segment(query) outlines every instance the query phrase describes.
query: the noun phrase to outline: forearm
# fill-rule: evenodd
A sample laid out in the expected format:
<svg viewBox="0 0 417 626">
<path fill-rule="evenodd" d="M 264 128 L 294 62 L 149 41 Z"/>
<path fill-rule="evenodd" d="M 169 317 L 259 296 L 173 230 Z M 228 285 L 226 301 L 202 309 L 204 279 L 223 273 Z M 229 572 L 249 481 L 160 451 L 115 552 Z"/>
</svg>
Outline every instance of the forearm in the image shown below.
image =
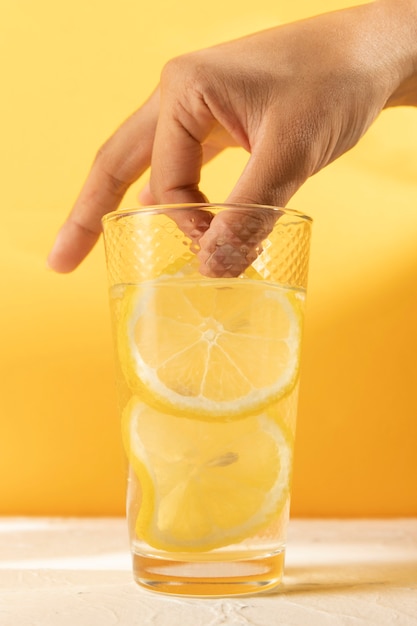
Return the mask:
<svg viewBox="0 0 417 626">
<path fill-rule="evenodd" d="M 397 106 L 417 106 L 417 0 L 378 0 L 375 4 L 376 15 L 380 17 L 384 39 L 381 43 L 381 49 L 385 46 L 393 61 L 392 71 L 393 77 L 393 89 L 391 95 L 387 101 L 386 107 Z"/>
</svg>

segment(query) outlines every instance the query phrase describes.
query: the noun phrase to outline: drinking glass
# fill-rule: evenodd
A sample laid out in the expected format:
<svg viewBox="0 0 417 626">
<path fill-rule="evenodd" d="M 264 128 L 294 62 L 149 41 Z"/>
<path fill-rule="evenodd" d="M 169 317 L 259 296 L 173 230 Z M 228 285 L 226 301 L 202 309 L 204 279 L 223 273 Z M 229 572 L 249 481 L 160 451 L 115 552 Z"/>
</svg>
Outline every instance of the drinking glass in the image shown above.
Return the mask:
<svg viewBox="0 0 417 626">
<path fill-rule="evenodd" d="M 252 593 L 272 588 L 282 581 L 289 512 L 304 307 L 308 270 L 311 218 L 295 211 L 269 206 L 206 203 L 156 206 L 117 211 L 104 217 L 103 223 L 123 441 L 128 463 L 127 514 L 135 581 L 146 588 L 179 595 L 220 596 Z"/>
</svg>

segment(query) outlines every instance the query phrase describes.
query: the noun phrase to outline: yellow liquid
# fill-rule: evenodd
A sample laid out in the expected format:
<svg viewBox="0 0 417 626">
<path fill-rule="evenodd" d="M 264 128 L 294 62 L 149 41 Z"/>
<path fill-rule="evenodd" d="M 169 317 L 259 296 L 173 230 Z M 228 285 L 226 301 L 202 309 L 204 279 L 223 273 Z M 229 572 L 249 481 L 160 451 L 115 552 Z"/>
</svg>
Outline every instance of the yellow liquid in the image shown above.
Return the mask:
<svg viewBox="0 0 417 626">
<path fill-rule="evenodd" d="M 259 411 L 237 413 L 232 416 L 210 418 L 196 410 L 194 416 L 188 406 L 183 412 L 177 408 L 160 407 L 160 400 L 146 389 L 141 395 L 141 384 L 136 385 L 130 368 L 119 362 L 118 375 L 122 410 L 134 399 L 139 418 L 137 432 L 130 431 L 130 437 L 140 437 L 146 451 L 159 443 L 165 463 L 161 470 L 158 452 L 148 452 L 152 467 L 142 471 L 142 461 L 130 463 L 127 493 L 127 513 L 133 559 L 134 578 L 140 584 L 152 590 L 179 595 L 212 596 L 247 594 L 272 588 L 281 582 L 283 574 L 286 534 L 289 511 L 291 467 L 285 476 L 285 485 L 280 484 L 280 489 L 284 494 L 277 505 L 272 504 L 266 518 L 257 520 L 256 513 L 249 509 L 249 523 L 239 511 L 249 490 L 245 477 L 255 475 L 257 465 L 262 463 L 262 449 L 258 462 L 256 449 L 252 451 L 254 468 L 251 474 L 250 458 L 245 461 L 246 448 L 242 449 L 243 433 L 254 431 L 256 437 L 256 424 L 272 424 L 271 428 L 285 433 L 285 451 L 278 448 L 278 456 L 292 454 L 295 426 L 298 385 L 295 381 L 290 391 L 283 396 L 264 403 Z M 187 497 L 188 511 L 163 510 L 161 491 L 186 460 L 189 476 L 196 476 L 193 489 Z M 132 298 L 142 299 L 146 306 L 152 306 L 145 288 L 130 285 L 113 288 L 111 296 L 115 334 L 120 343 L 126 321 L 125 311 L 136 310 L 131 305 Z M 161 508 L 153 514 L 155 531 L 147 533 L 146 526 L 152 524 L 142 510 L 150 508 L 146 491 L 150 489 L 141 483 L 145 472 L 151 474 L 157 486 L 152 506 Z M 214 508 L 223 506 L 225 516 L 231 515 L 225 505 L 230 481 L 230 503 L 238 510 L 236 523 L 244 530 L 235 531 L 229 520 L 225 529 L 220 528 L 222 516 Z M 176 310 L 175 294 L 185 293 L 196 284 L 172 283 L 153 284 L 152 288 L 170 290 L 173 314 Z M 253 280 L 243 284 L 233 280 L 226 282 L 236 301 L 247 302 L 248 288 L 253 293 Z M 208 499 L 203 489 L 210 471 L 219 476 L 219 504 L 210 490 Z M 228 446 L 212 456 L 206 454 L 207 448 L 224 438 Z M 210 301 L 210 292 L 220 287 L 217 281 L 206 281 L 204 298 Z M 212 312 L 204 317 L 208 328 L 216 328 L 216 317 Z M 237 460 L 245 464 L 240 483 Z M 189 537 L 182 529 L 188 518 L 192 518 L 189 527 Z M 253 306 L 253 318 L 259 326 L 259 311 Z M 181 499 L 174 501 L 169 493 L 167 500 L 180 508 Z M 166 518 L 180 519 L 183 515 L 185 523 L 167 522 Z M 178 389 L 185 389 L 178 370 Z M 217 360 L 219 382 L 222 378 L 221 363 Z M 205 513 L 210 522 L 206 531 L 203 521 Z M 245 323 L 251 327 L 251 315 L 246 314 Z M 285 293 L 281 287 L 269 287 L 273 291 Z M 118 346 L 119 361 L 126 356 Z M 167 435 L 163 424 L 171 424 Z M 276 468 L 271 465 L 270 474 L 274 475 Z M 131 461 L 132 450 L 126 450 Z M 149 334 L 157 332 L 149 326 Z M 189 440 L 193 441 L 192 454 L 190 448 Z M 154 342 L 161 340 L 155 333 Z M 262 507 L 268 508 L 268 503 L 262 502 Z M 199 479 L 203 487 L 198 489 Z"/>
<path fill-rule="evenodd" d="M 228 560 L 223 562 L 213 561 L 180 561 L 171 559 L 167 556 L 160 560 L 140 554 L 133 553 L 133 565 L 134 577 L 137 583 L 144 587 L 154 591 L 178 595 L 206 597 L 220 597 L 234 595 L 244 595 L 266 591 L 275 587 L 281 583 L 284 569 L 284 551 L 272 556 L 260 554 L 260 556 L 235 558 L 231 555 Z"/>
</svg>

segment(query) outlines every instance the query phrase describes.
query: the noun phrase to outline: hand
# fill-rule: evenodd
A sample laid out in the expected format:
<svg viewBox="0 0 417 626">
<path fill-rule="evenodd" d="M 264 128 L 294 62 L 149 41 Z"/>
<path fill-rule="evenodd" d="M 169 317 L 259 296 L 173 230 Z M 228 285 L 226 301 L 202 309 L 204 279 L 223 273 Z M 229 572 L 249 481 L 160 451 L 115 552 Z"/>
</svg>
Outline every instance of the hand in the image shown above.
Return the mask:
<svg viewBox="0 0 417 626">
<path fill-rule="evenodd" d="M 417 0 L 381 0 L 376 2 L 282 26 L 172 60 L 163 69 L 160 85 L 147 102 L 124 123 L 99 151 L 88 178 L 71 213 L 61 229 L 49 258 L 50 267 L 63 273 L 73 270 L 92 248 L 101 231 L 101 217 L 118 206 L 128 187 L 151 165 L 150 183 L 141 193 L 141 201 L 146 204 L 203 202 L 208 200 L 199 187 L 201 166 L 228 146 L 242 146 L 252 155 L 229 198 L 229 202 L 284 206 L 305 180 L 354 146 L 385 106 L 417 105 Z M 227 229 L 220 216 L 207 220 L 203 215 L 200 244 L 202 257 L 210 258 L 213 267 L 216 238 L 223 242 Z M 233 244 L 250 258 L 256 249 L 256 244 L 247 251 L 243 240 Z"/>
</svg>

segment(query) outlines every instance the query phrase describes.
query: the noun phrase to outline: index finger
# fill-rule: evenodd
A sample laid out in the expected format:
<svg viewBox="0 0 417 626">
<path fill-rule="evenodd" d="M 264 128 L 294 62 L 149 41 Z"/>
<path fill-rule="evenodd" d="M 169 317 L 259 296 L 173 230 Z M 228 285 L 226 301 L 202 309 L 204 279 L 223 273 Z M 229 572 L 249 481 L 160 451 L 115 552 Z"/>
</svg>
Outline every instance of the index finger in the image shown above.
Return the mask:
<svg viewBox="0 0 417 626">
<path fill-rule="evenodd" d="M 76 268 L 94 246 L 101 232 L 101 219 L 107 213 L 116 209 L 128 188 L 149 167 L 159 108 L 159 93 L 157 89 L 145 104 L 128 119 L 103 146 L 99 151 L 89 174 L 72 210 L 60 230 L 48 258 L 48 265 L 57 272 L 69 272 Z"/>
</svg>

